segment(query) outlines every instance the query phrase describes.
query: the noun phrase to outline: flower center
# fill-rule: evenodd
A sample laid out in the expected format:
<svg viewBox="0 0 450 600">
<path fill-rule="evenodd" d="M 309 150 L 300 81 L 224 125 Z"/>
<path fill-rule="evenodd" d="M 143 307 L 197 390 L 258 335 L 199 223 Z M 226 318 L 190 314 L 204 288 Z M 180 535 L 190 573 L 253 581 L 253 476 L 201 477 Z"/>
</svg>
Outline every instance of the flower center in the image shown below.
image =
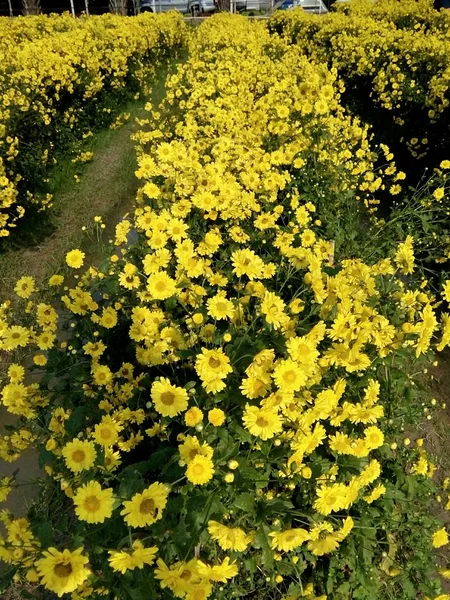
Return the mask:
<svg viewBox="0 0 450 600">
<path fill-rule="evenodd" d="M 179 577 L 185 581 L 189 581 L 191 579 L 192 573 L 188 570 L 184 570 Z"/>
<path fill-rule="evenodd" d="M 158 283 L 157 281 L 156 287 L 157 291 L 161 292 L 165 290 L 166 286 L 166 285 L 164 281 L 159 281 Z"/>
<path fill-rule="evenodd" d="M 58 577 L 63 578 L 69 577 L 73 570 L 71 564 L 70 564 L 59 563 L 55 565 L 53 570 L 55 575 Z"/>
<path fill-rule="evenodd" d="M 110 429 L 108 428 L 104 428 L 100 430 L 100 436 L 101 438 L 106 440 L 111 438 L 112 434 Z"/>
<path fill-rule="evenodd" d="M 84 461 L 86 457 L 85 452 L 82 450 L 77 450 L 73 453 L 72 458 L 72 460 L 77 463 L 80 463 Z"/>
<path fill-rule="evenodd" d="M 296 377 L 295 372 L 293 371 L 287 371 L 284 375 L 284 380 L 289 383 L 293 383 L 295 381 Z"/>
<path fill-rule="evenodd" d="M 220 365 L 221 364 L 219 360 L 213 357 L 210 357 L 209 362 L 209 366 L 214 369 L 218 368 Z"/>
<path fill-rule="evenodd" d="M 84 505 L 86 510 L 90 512 L 97 512 L 100 507 L 100 503 L 99 499 L 95 496 L 90 496 L 85 499 Z"/>
<path fill-rule="evenodd" d="M 203 473 L 204 469 L 202 465 L 198 464 L 196 465 L 194 465 L 193 470 L 195 475 L 200 475 Z"/>
<path fill-rule="evenodd" d="M 165 406 L 169 406 L 173 405 L 175 397 L 175 395 L 171 392 L 165 392 L 161 394 L 161 401 Z"/>
<path fill-rule="evenodd" d="M 155 504 L 153 499 L 149 498 L 147 499 L 146 499 L 141 502 L 139 510 L 141 514 L 153 514 L 155 511 Z"/>
<path fill-rule="evenodd" d="M 256 421 L 256 425 L 259 427 L 263 428 L 268 426 L 268 420 L 263 417 L 258 417 Z"/>
</svg>

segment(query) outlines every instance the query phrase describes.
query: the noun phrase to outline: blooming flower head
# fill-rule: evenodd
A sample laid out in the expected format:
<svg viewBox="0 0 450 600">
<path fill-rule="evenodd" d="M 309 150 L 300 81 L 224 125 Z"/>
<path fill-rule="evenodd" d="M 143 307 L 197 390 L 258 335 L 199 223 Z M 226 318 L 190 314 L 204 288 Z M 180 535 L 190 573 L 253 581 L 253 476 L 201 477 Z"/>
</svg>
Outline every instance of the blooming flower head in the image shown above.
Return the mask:
<svg viewBox="0 0 450 600">
<path fill-rule="evenodd" d="M 112 488 L 102 489 L 101 485 L 96 481 L 91 481 L 79 487 L 73 498 L 75 508 L 75 512 L 80 519 L 89 523 L 102 523 L 106 519 L 111 517 L 114 502 L 113 497 L 113 492 Z"/>
<path fill-rule="evenodd" d="M 124 507 L 120 514 L 123 516 L 126 524 L 132 527 L 144 527 L 152 524 L 161 519 L 163 511 L 166 505 L 169 492 L 168 487 L 158 482 L 152 484 L 141 493 L 135 494 L 130 500 L 123 503 Z"/>
<path fill-rule="evenodd" d="M 89 572 L 86 566 L 89 561 L 87 557 L 82 554 L 84 548 L 79 548 L 72 552 L 66 549 L 61 552 L 54 548 L 50 548 L 43 552 L 43 558 L 36 561 L 35 565 L 42 584 L 49 590 L 55 593 L 60 597 L 64 594 L 72 592 L 87 579 Z"/>
<path fill-rule="evenodd" d="M 238 528 L 227 527 L 216 521 L 212 520 L 208 522 L 208 531 L 213 539 L 217 541 L 220 547 L 224 550 L 229 550 L 241 552 L 245 551 L 251 541 L 251 537 L 246 534 L 242 529 Z"/>
<path fill-rule="evenodd" d="M 95 445 L 92 442 L 75 439 L 65 445 L 62 451 L 62 454 L 65 459 L 67 467 L 75 473 L 91 468 L 94 464 L 96 457 Z"/>
<path fill-rule="evenodd" d="M 66 254 L 66 262 L 68 266 L 75 269 L 79 269 L 83 266 L 85 255 L 85 253 L 78 249 L 74 249 Z"/>
<path fill-rule="evenodd" d="M 180 387 L 172 385 L 168 378 L 161 378 L 160 380 L 153 383 L 151 390 L 151 397 L 154 403 L 157 412 L 166 417 L 174 417 L 188 408 L 188 395 L 186 390 Z"/>
<path fill-rule="evenodd" d="M 188 464 L 186 472 L 186 476 L 189 481 L 195 485 L 203 485 L 209 481 L 213 477 L 214 471 L 214 465 L 211 458 L 197 454 Z"/>
<path fill-rule="evenodd" d="M 261 408 L 247 404 L 244 412 L 243 419 L 244 425 L 252 435 L 259 437 L 263 440 L 266 440 L 272 438 L 282 430 L 282 423 L 277 411 L 273 408 Z"/>
</svg>

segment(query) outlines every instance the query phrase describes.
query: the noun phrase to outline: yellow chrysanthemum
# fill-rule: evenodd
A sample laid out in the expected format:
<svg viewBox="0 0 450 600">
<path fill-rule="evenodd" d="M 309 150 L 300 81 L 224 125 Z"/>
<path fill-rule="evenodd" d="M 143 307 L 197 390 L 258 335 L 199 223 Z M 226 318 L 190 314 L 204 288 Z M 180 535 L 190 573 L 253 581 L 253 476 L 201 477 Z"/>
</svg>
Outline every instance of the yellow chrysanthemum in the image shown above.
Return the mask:
<svg viewBox="0 0 450 600">
<path fill-rule="evenodd" d="M 224 380 L 232 370 L 228 356 L 220 349 L 210 350 L 202 348 L 201 353 L 196 356 L 195 368 L 207 392 L 216 393 L 226 387 Z"/>
<path fill-rule="evenodd" d="M 124 508 L 120 513 L 124 518 L 126 524 L 132 527 L 144 527 L 152 524 L 162 518 L 162 513 L 167 503 L 169 488 L 165 485 L 157 482 L 152 484 L 141 493 L 135 494 L 130 500 L 123 503 Z"/>
<path fill-rule="evenodd" d="M 161 378 L 160 380 L 153 383 L 151 390 L 151 397 L 155 406 L 155 410 L 163 416 L 173 417 L 186 410 L 188 406 L 188 394 L 186 390 L 180 387 L 172 385 L 168 378 Z"/>
<path fill-rule="evenodd" d="M 188 464 L 198 455 L 211 459 L 213 455 L 213 449 L 205 442 L 201 444 L 197 437 L 193 436 L 186 436 L 182 444 L 180 444 L 179 449 L 180 455 L 182 460 L 187 464 Z"/>
<path fill-rule="evenodd" d="M 95 426 L 93 436 L 95 442 L 102 446 L 106 448 L 112 446 L 117 443 L 120 427 L 118 423 L 114 422 L 110 416 L 105 416 L 100 423 Z"/>
<path fill-rule="evenodd" d="M 198 454 L 188 464 L 186 472 L 186 476 L 189 481 L 195 485 L 203 485 L 212 479 L 214 472 L 214 464 L 210 458 Z"/>
<path fill-rule="evenodd" d="M 30 297 L 35 290 L 35 282 L 33 278 L 28 276 L 24 276 L 17 280 L 14 290 L 19 297 L 26 299 Z"/>
<path fill-rule="evenodd" d="M 61 552 L 54 548 L 50 548 L 43 552 L 43 558 L 36 561 L 35 565 L 42 584 L 49 590 L 55 593 L 60 597 L 64 594 L 72 592 L 86 580 L 89 574 L 89 570 L 85 567 L 90 560 L 82 554 L 84 548 L 79 548 L 73 552 L 66 549 Z"/>
<path fill-rule="evenodd" d="M 211 409 L 208 413 L 208 420 L 213 426 L 218 427 L 222 425 L 225 421 L 225 413 L 221 409 L 215 408 Z"/>
<path fill-rule="evenodd" d="M 192 407 L 186 412 L 184 416 L 185 422 L 188 427 L 193 427 L 202 422 L 203 418 L 203 414 L 201 410 L 197 407 Z"/>
<path fill-rule="evenodd" d="M 154 546 L 145 548 L 141 541 L 138 540 L 133 543 L 133 549 L 131 553 L 124 551 L 109 551 L 109 556 L 108 561 L 112 569 L 123 574 L 128 570 L 133 570 L 136 568 L 143 568 L 144 566 L 153 564 L 158 548 Z"/>
<path fill-rule="evenodd" d="M 75 439 L 65 445 L 62 451 L 62 454 L 69 469 L 76 473 L 89 469 L 93 466 L 96 458 L 96 453 L 94 444 L 92 442 Z"/>
<path fill-rule="evenodd" d="M 106 519 L 111 517 L 114 503 L 112 488 L 102 489 L 101 485 L 96 481 L 91 481 L 79 487 L 73 498 L 75 508 L 75 512 L 79 519 L 91 523 L 102 523 Z"/>
<path fill-rule="evenodd" d="M 436 531 L 433 535 L 432 539 L 432 543 L 434 548 L 439 548 L 444 546 L 448 544 L 449 543 L 449 539 L 448 534 L 445 528 L 441 528 L 440 530 Z"/>
<path fill-rule="evenodd" d="M 177 290 L 176 286 L 176 282 L 165 272 L 162 271 L 157 273 L 150 275 L 147 285 L 147 289 L 153 299 L 158 300 L 164 300 L 169 298 L 175 294 Z"/>
<path fill-rule="evenodd" d="M 229 550 L 241 552 L 246 550 L 251 541 L 251 537 L 246 534 L 242 529 L 227 527 L 216 521 L 212 520 L 208 522 L 208 531 L 213 539 L 218 542 L 219 546 L 224 550 Z"/>
<path fill-rule="evenodd" d="M 300 528 L 294 528 L 279 532 L 273 532 L 269 534 L 272 539 L 271 545 L 272 549 L 284 551 L 291 551 L 299 547 L 310 538 L 308 531 Z"/>
<path fill-rule="evenodd" d="M 74 249 L 66 254 L 66 262 L 69 267 L 76 269 L 80 268 L 83 266 L 85 255 L 85 253 L 78 249 Z"/>
<path fill-rule="evenodd" d="M 282 423 L 280 417 L 275 409 L 271 408 L 261 408 L 247 404 L 244 411 L 243 420 L 246 429 L 253 435 L 265 440 L 272 438 L 282 430 Z"/>
<path fill-rule="evenodd" d="M 304 386 L 307 380 L 307 377 L 300 364 L 290 359 L 280 361 L 274 370 L 273 377 L 278 389 L 282 392 L 297 392 Z"/>
<path fill-rule="evenodd" d="M 227 580 L 232 578 L 238 574 L 238 567 L 234 562 L 230 563 L 229 557 L 226 557 L 221 564 L 210 566 L 199 560 L 197 563 L 197 567 L 199 575 L 202 579 L 209 581 L 225 583 Z"/>
</svg>

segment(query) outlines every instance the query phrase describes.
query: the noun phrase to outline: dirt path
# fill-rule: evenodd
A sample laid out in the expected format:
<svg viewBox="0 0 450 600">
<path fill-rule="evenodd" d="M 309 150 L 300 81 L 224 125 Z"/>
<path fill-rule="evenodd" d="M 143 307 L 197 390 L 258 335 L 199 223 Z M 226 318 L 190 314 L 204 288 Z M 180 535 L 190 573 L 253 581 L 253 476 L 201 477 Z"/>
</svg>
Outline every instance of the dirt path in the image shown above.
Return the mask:
<svg viewBox="0 0 450 600">
<path fill-rule="evenodd" d="M 54 209 L 54 232 L 39 245 L 12 251 L 0 256 L 0 302 L 14 296 L 13 288 L 18 277 L 25 275 L 34 276 L 39 287 L 52 273 L 68 271 L 65 265 L 65 253 L 74 248 L 81 248 L 86 254 L 86 264 L 97 265 L 104 256 L 104 244 L 112 236 L 116 225 L 127 211 L 132 210 L 139 183 L 134 174 L 137 166 L 136 153 L 131 136 L 139 127 L 135 120 L 144 116 L 145 100 L 125 108 L 130 114 L 130 120 L 119 129 L 100 132 L 96 145 L 97 149 L 91 162 L 85 166 L 78 184 L 68 182 L 67 189 L 55 194 Z M 38 453 L 33 448 L 23 454 L 20 459 L 10 464 L 0 460 L 0 476 L 10 475 L 19 468 L 18 480 L 21 486 L 11 493 L 7 501 L 2 507 L 11 510 L 16 517 L 26 514 L 29 505 L 34 496 L 34 489 L 30 482 L 42 475 L 38 462 Z M 155 107 L 164 96 L 167 68 L 159 73 L 150 101 Z M 17 420 L 0 405 L 0 436 L 7 433 L 5 426 L 14 424 Z M 97 215 L 102 217 L 105 228 L 100 242 L 93 228 L 94 219 Z M 0 377 L 11 358 L 4 354 L 4 361 L 0 355 Z"/>
</svg>

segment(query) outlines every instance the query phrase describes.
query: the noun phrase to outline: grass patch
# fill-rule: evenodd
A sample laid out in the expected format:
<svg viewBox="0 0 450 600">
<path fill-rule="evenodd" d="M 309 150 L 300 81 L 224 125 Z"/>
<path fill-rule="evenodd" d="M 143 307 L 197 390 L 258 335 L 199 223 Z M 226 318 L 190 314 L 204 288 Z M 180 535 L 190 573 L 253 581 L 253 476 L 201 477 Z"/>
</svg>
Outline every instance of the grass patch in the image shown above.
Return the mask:
<svg viewBox="0 0 450 600">
<path fill-rule="evenodd" d="M 166 68 L 159 71 L 150 97 L 129 103 L 122 111 L 131 113 L 129 120 L 118 129 L 104 129 L 95 134 L 90 140 L 88 149 L 95 154 L 90 162 L 81 166 L 72 162 L 72 155 L 60 160 L 51 173 L 49 188 L 54 197 L 53 208 L 31 227 L 26 228 L 27 234 L 23 233 L 18 245 L 13 245 L 0 256 L 0 302 L 12 297 L 15 283 L 18 277 L 25 275 L 33 276 L 39 286 L 47 277 L 56 272 L 65 272 L 65 254 L 73 248 L 82 248 L 89 259 L 100 254 L 102 249 L 101 240 L 106 239 L 125 212 L 133 207 L 138 181 L 134 175 L 136 168 L 136 155 L 131 135 L 135 127 L 135 119 L 145 116 L 144 106 L 148 100 L 157 105 L 165 94 Z M 106 227 L 100 238 L 101 229 L 94 227 L 94 216 L 101 216 Z"/>
</svg>

